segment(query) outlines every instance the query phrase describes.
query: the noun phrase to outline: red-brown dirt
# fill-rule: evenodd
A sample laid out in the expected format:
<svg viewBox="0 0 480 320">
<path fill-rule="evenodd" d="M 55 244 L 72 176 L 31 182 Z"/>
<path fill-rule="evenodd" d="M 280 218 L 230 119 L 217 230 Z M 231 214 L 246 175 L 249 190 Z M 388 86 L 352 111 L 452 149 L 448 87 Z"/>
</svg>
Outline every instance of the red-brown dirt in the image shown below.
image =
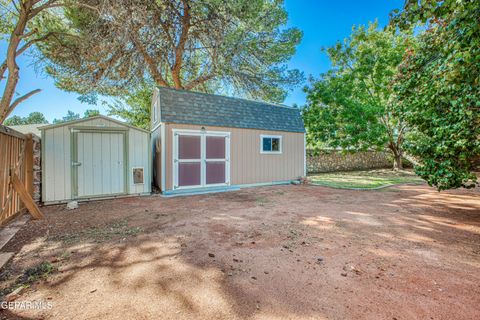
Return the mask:
<svg viewBox="0 0 480 320">
<path fill-rule="evenodd" d="M 82 203 L 78 210 L 66 211 L 62 205 L 43 208 L 46 220 L 28 222 L 5 249 L 18 252 L 8 267 L 12 277 L 26 268 L 44 261 L 51 261 L 59 270 L 46 279 L 37 281 L 18 298 L 16 302 L 39 301 L 51 303 L 51 308 L 2 311 L 0 316 L 9 319 L 325 319 L 480 319 L 480 190 L 458 190 L 440 193 L 426 186 L 402 186 L 375 191 L 350 191 L 311 186 L 279 186 L 247 189 L 234 192 L 186 197 L 166 198 L 155 196 Z"/>
</svg>

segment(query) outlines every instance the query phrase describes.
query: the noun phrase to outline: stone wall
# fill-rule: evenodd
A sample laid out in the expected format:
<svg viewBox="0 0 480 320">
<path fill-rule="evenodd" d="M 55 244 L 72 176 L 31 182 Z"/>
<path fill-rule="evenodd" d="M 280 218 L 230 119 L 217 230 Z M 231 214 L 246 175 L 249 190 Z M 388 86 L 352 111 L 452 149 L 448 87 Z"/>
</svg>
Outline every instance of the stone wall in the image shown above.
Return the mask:
<svg viewBox="0 0 480 320">
<path fill-rule="evenodd" d="M 313 173 L 342 171 L 365 170 L 369 169 L 390 168 L 393 166 L 392 158 L 387 154 L 389 153 L 373 151 L 351 152 L 345 153 L 341 151 L 331 150 L 322 150 L 316 153 L 310 150 L 307 150 L 307 173 Z"/>
<path fill-rule="evenodd" d="M 42 178 L 41 173 L 41 140 L 37 135 L 32 135 L 33 139 L 33 199 L 37 202 L 41 202 L 41 182 Z"/>
</svg>

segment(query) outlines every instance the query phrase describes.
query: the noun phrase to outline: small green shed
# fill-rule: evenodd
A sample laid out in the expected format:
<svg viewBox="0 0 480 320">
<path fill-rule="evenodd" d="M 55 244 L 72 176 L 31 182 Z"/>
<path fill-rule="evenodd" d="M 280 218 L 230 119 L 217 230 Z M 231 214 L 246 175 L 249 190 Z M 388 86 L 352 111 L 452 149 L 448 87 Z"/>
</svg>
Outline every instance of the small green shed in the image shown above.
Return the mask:
<svg viewBox="0 0 480 320">
<path fill-rule="evenodd" d="M 101 115 L 83 119 L 40 127 L 42 134 L 42 201 L 47 204 L 65 202 L 73 200 L 85 200 L 147 194 L 151 193 L 151 177 L 150 158 L 151 154 L 149 146 L 150 136 L 149 132 L 108 117 Z"/>
</svg>

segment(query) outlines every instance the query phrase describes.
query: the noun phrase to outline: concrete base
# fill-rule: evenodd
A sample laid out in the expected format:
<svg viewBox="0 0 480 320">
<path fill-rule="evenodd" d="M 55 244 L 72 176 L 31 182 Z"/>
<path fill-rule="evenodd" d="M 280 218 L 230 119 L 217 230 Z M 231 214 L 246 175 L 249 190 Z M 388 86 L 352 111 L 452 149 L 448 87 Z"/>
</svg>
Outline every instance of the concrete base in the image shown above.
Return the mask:
<svg viewBox="0 0 480 320">
<path fill-rule="evenodd" d="M 4 249 L 3 248 L 14 236 L 29 219 L 28 214 L 25 214 L 12 221 L 8 224 L 0 229 L 0 250 Z M 14 256 L 14 252 L 0 252 L 0 269 Z"/>
<path fill-rule="evenodd" d="M 166 197 L 183 196 L 195 195 L 211 193 L 225 192 L 232 191 L 236 191 L 245 188 L 267 186 L 282 185 L 291 184 L 293 180 L 287 180 L 283 181 L 276 181 L 263 183 L 249 184 L 215 187 L 194 188 L 190 189 L 168 190 L 162 193 L 162 196 Z"/>
<path fill-rule="evenodd" d="M 2 269 L 9 261 L 13 256 L 15 254 L 12 252 L 4 252 L 0 253 L 0 269 Z"/>
</svg>

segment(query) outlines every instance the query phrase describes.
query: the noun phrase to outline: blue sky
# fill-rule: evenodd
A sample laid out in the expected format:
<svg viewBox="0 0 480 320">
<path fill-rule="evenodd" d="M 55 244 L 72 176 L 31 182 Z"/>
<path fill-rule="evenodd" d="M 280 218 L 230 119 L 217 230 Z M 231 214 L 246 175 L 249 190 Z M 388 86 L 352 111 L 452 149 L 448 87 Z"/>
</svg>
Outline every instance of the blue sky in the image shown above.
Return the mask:
<svg viewBox="0 0 480 320">
<path fill-rule="evenodd" d="M 378 18 L 380 26 L 384 26 L 388 21 L 388 15 L 391 10 L 402 7 L 403 0 L 286 0 L 286 6 L 289 16 L 288 26 L 294 26 L 301 29 L 304 34 L 302 42 L 298 47 L 295 56 L 291 59 L 289 66 L 303 71 L 307 77 L 311 74 L 315 77 L 328 70 L 329 66 L 328 58 L 320 51 L 321 47 L 327 47 L 332 45 L 348 36 L 353 25 L 365 24 Z M 29 58 L 24 56 L 19 61 L 21 79 L 16 91 L 22 94 L 36 88 L 41 88 L 42 92 L 32 97 L 17 107 L 13 114 L 16 115 L 25 116 L 34 111 L 41 111 L 50 122 L 55 118 L 63 117 L 69 110 L 82 114 L 87 109 L 99 109 L 101 113 L 107 113 L 102 106 L 92 106 L 80 103 L 77 99 L 78 95 L 61 91 L 54 86 L 53 80 L 32 66 Z M 289 93 L 285 105 L 297 104 L 302 106 L 305 102 L 305 96 L 302 90 L 302 86 Z M 5 52 L 5 46 L 3 42 L 0 46 L 0 52 Z"/>
</svg>

